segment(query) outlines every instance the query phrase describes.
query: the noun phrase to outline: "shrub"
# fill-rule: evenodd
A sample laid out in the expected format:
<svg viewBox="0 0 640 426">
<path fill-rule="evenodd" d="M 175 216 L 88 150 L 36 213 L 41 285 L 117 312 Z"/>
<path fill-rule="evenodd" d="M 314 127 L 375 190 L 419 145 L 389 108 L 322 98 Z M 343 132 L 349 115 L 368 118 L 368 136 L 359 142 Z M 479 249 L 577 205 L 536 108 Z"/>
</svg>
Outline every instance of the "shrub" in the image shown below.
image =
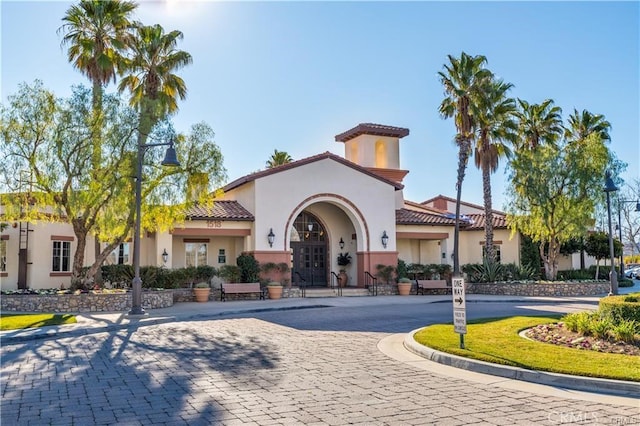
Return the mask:
<svg viewBox="0 0 640 426">
<path fill-rule="evenodd" d="M 604 317 L 605 318 L 593 319 L 591 325 L 591 330 L 594 336 L 598 338 L 603 339 L 607 338 L 609 334 L 613 327 L 613 324 L 608 318 Z"/>
<path fill-rule="evenodd" d="M 576 321 L 577 332 L 586 336 L 592 335 L 592 330 L 593 314 L 586 312 L 580 312 Z"/>
<path fill-rule="evenodd" d="M 227 265 L 220 266 L 219 272 L 219 276 L 227 282 L 232 283 L 236 282 L 240 282 L 241 272 L 239 267 L 235 265 Z"/>
<path fill-rule="evenodd" d="M 615 339 L 630 343 L 635 340 L 635 335 L 640 333 L 640 324 L 634 321 L 630 320 L 622 320 L 616 325 L 612 328 L 611 332 L 615 338 Z"/>
<path fill-rule="evenodd" d="M 601 315 L 608 318 L 615 323 L 619 323 L 624 320 L 634 321 L 640 323 L 640 300 L 639 302 L 640 293 L 636 293 L 624 296 L 608 296 L 600 299 L 599 306 L 599 311 L 603 314 Z"/>
<path fill-rule="evenodd" d="M 395 268 L 391 265 L 387 265 L 379 264 L 375 266 L 377 271 L 376 276 L 378 277 L 387 284 L 388 284 L 392 281 Z"/>
<path fill-rule="evenodd" d="M 258 282 L 259 280 L 260 267 L 258 262 L 252 254 L 243 253 L 237 257 L 236 262 L 240 270 L 240 282 L 249 283 Z"/>
<path fill-rule="evenodd" d="M 405 261 L 401 259 L 398 259 L 396 270 L 397 276 L 402 277 L 408 277 L 408 272 L 407 265 Z"/>
<path fill-rule="evenodd" d="M 576 332 L 578 331 L 578 322 L 580 315 L 580 313 L 571 313 L 562 317 L 561 321 L 563 321 L 565 326 L 569 331 Z"/>
</svg>

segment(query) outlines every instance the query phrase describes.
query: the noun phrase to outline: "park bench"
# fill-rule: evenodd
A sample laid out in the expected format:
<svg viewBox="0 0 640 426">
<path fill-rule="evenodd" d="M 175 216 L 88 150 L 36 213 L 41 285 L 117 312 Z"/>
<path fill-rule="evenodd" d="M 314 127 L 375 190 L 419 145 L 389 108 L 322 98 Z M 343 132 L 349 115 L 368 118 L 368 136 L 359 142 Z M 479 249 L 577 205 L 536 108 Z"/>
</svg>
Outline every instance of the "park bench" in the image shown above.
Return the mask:
<svg viewBox="0 0 640 426">
<path fill-rule="evenodd" d="M 446 280 L 421 280 L 415 279 L 416 287 L 416 294 L 420 294 L 425 295 L 425 290 L 438 289 L 450 289 L 451 287 L 447 284 Z"/>
<path fill-rule="evenodd" d="M 259 282 L 254 283 L 221 283 L 221 299 L 223 302 L 226 301 L 226 296 L 229 294 L 248 294 L 255 293 L 259 294 L 259 299 L 265 299 L 265 289 L 261 287 Z"/>
</svg>

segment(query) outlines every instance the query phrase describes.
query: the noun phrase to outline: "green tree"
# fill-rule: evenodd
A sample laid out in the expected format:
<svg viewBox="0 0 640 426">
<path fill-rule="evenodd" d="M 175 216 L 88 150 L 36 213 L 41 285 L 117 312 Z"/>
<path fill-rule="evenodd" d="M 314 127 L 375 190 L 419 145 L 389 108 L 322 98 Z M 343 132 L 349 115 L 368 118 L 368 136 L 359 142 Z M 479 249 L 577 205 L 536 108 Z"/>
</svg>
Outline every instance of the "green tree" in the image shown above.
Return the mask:
<svg viewBox="0 0 640 426">
<path fill-rule="evenodd" d="M 514 86 L 501 80 L 492 80 L 485 85 L 478 99 L 478 105 L 476 117 L 477 124 L 475 153 L 474 154 L 475 164 L 482 172 L 484 210 L 485 214 L 485 257 L 489 263 L 495 263 L 495 249 L 493 243 L 493 214 L 491 188 L 491 174 L 497 170 L 500 158 L 511 156 L 509 146 L 517 140 L 517 124 L 515 118 L 516 107 L 514 99 L 508 97 L 507 93 Z"/>
<path fill-rule="evenodd" d="M 600 260 L 610 258 L 609 234 L 601 231 L 591 233 L 586 237 L 585 244 L 585 250 L 587 254 L 595 258 L 596 258 L 596 271 L 594 279 L 598 279 Z M 614 239 L 614 256 L 619 257 L 622 252 L 622 245 L 618 239 Z"/>
<path fill-rule="evenodd" d="M 507 220 L 512 232 L 519 232 L 530 236 L 538 245 L 547 279 L 555 279 L 557 272 L 557 261 L 561 245 L 573 238 L 578 238 L 586 232 L 588 224 L 592 222 L 595 205 L 603 197 L 602 178 L 611 158 L 610 153 L 604 142 L 596 135 L 590 135 L 579 146 L 565 141 L 557 146 L 549 144 L 539 145 L 533 150 L 526 148 L 516 150 L 510 164 L 510 179 L 509 206 Z"/>
<path fill-rule="evenodd" d="M 273 168 L 282 165 L 287 164 L 292 162 L 293 160 L 290 155 L 286 152 L 282 151 L 274 150 L 274 152 L 266 163 L 266 168 Z"/>
<path fill-rule="evenodd" d="M 456 203 L 456 221 L 454 233 L 454 272 L 456 276 L 460 274 L 459 255 L 459 229 L 460 205 L 462 186 L 472 146 L 476 124 L 474 120 L 474 115 L 477 99 L 486 81 L 493 77 L 491 72 L 483 67 L 488 60 L 483 55 L 471 56 L 462 51 L 460 59 L 448 54 L 449 64 L 443 64 L 444 70 L 438 73 L 440 81 L 444 88 L 445 97 L 439 107 L 440 115 L 444 118 L 454 118 L 456 130 L 455 142 L 458 147 L 458 163 L 456 187 L 457 192 Z"/>
<path fill-rule="evenodd" d="M 133 173 L 135 163 L 137 115 L 116 96 L 108 95 L 103 98 L 103 158 L 97 170 L 92 167 L 92 97 L 88 88 L 76 87 L 71 99 L 58 99 L 37 82 L 30 86 L 23 84 L 17 94 L 9 96 L 9 105 L 1 107 L 0 131 L 2 136 L 0 152 L 3 158 L 3 185 L 10 189 L 16 189 L 16 178 L 22 170 L 28 170 L 32 179 L 33 190 L 21 197 L 16 194 L 3 194 L 1 202 L 5 209 L 6 220 L 37 222 L 43 221 L 66 222 L 72 225 L 77 242 L 73 263 L 73 282 L 77 284 L 81 280 L 87 236 L 96 232 L 106 244 L 85 276 L 90 279 L 111 251 L 129 236 L 134 222 Z M 150 150 L 145 158 L 143 204 L 143 226 L 148 230 L 163 230 L 184 219 L 185 202 L 186 184 L 189 174 L 206 173 L 210 176 L 212 185 L 219 185 L 225 177 L 221 153 L 213 141 L 213 131 L 205 124 L 193 125 L 189 135 L 179 135 L 178 154 L 183 167 L 170 169 L 159 167 L 159 154 Z M 165 123 L 149 136 L 163 140 L 174 133 L 169 123 Z"/>
<path fill-rule="evenodd" d="M 531 104 L 524 100 L 518 99 L 518 110 L 516 114 L 518 119 L 519 149 L 535 149 L 540 145 L 555 145 L 562 136 L 564 129 L 562 125 L 561 109 L 554 105 L 553 100 L 548 99 L 539 104 Z"/>
</svg>

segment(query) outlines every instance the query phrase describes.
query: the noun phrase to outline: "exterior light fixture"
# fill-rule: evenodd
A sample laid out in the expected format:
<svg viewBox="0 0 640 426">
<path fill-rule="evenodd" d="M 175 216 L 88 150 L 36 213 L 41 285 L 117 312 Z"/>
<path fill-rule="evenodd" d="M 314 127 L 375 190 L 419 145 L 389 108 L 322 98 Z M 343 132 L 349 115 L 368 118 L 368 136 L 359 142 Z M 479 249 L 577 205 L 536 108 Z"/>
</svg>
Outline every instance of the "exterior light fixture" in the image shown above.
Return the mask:
<svg viewBox="0 0 640 426">
<path fill-rule="evenodd" d="M 388 240 L 389 238 L 385 230 L 382 235 L 381 240 L 383 247 L 383 248 L 387 248 Z"/>
<path fill-rule="evenodd" d="M 163 249 L 163 253 L 161 255 L 163 262 L 164 263 L 166 264 L 168 260 L 169 256 L 169 255 L 166 250 L 166 249 L 167 248 Z"/>
<path fill-rule="evenodd" d="M 609 295 L 618 295 L 618 287 L 617 276 L 614 265 L 614 253 L 613 234 L 611 216 L 611 212 L 610 193 L 618 190 L 618 189 L 612 179 L 610 171 L 606 171 L 605 176 L 605 186 L 603 189 L 606 193 L 608 221 L 609 235 L 610 257 L 611 266 L 610 277 L 610 290 Z"/>
<path fill-rule="evenodd" d="M 270 228 L 270 231 L 267 237 L 268 241 L 270 247 L 272 247 L 274 242 L 275 236 L 275 235 L 272 228 Z"/>
<path fill-rule="evenodd" d="M 339 242 L 339 246 L 341 250 L 344 249 L 345 243 L 343 240 L 343 238 L 341 237 Z"/>
<path fill-rule="evenodd" d="M 160 146 L 168 146 L 164 159 L 161 164 L 164 166 L 179 167 L 180 165 L 177 159 L 176 152 L 174 148 L 174 142 L 173 138 L 170 142 L 145 144 L 138 144 L 137 149 L 137 163 L 135 193 L 135 206 L 136 212 L 133 239 L 134 248 L 133 257 L 134 277 L 132 281 L 132 307 L 128 314 L 131 316 L 138 316 L 145 315 L 145 311 L 142 307 L 142 280 L 140 276 L 140 241 L 141 219 L 141 194 L 142 170 L 144 155 L 149 148 Z"/>
</svg>

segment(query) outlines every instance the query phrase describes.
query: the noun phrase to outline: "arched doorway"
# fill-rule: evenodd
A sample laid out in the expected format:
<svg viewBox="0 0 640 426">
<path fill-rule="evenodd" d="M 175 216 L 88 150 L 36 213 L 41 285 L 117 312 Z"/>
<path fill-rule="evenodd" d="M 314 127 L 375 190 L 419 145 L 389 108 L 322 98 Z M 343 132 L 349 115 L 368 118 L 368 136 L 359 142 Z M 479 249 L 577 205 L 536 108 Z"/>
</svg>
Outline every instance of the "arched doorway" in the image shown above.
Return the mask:
<svg viewBox="0 0 640 426">
<path fill-rule="evenodd" d="M 291 229 L 290 241 L 293 259 L 292 266 L 292 281 L 304 281 L 307 287 L 320 286 L 327 287 L 327 234 L 325 229 L 315 216 L 307 212 L 302 212 L 295 220 Z"/>
</svg>

